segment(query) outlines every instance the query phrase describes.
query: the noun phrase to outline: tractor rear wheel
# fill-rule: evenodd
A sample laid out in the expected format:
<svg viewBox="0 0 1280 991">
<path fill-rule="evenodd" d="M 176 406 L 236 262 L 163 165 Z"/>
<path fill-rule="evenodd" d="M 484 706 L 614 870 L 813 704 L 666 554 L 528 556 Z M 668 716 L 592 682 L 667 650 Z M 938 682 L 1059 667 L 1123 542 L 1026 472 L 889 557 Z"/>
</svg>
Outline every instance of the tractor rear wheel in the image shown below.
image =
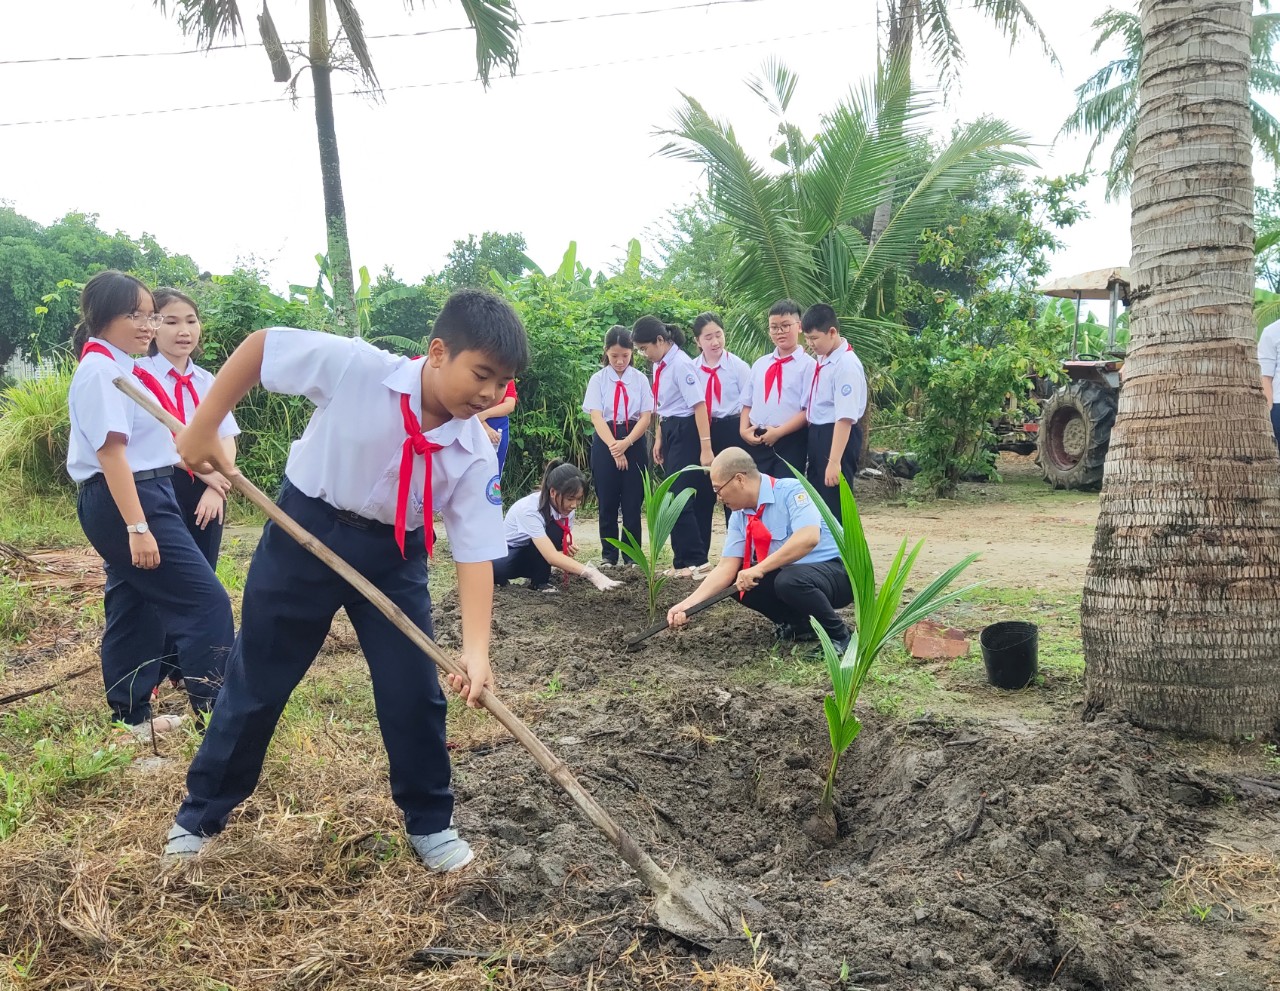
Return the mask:
<svg viewBox="0 0 1280 991">
<path fill-rule="evenodd" d="M 1118 393 L 1094 382 L 1075 381 L 1054 393 L 1043 406 L 1038 439 L 1038 456 L 1046 481 L 1057 489 L 1098 489 L 1102 483 L 1104 462 L 1116 413 Z"/>
</svg>

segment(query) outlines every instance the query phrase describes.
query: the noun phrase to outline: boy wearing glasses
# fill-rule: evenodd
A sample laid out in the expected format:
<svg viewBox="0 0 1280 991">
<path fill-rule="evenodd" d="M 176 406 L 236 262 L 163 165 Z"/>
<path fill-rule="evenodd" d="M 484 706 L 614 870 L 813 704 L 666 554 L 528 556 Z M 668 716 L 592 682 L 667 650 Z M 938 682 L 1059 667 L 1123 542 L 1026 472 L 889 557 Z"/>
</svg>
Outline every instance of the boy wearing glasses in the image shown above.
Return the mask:
<svg viewBox="0 0 1280 991">
<path fill-rule="evenodd" d="M 769 335 L 776 348 L 753 363 L 748 386 L 741 397 L 740 435 L 758 470 L 777 476 L 791 478 L 789 464 L 803 473 L 806 467 L 807 437 L 806 402 L 815 362 L 799 345 L 801 326 L 801 309 L 793 300 L 783 299 L 772 305 L 768 317 Z"/>
<path fill-rule="evenodd" d="M 852 589 L 832 535 L 800 481 L 790 477 L 774 477 L 760 472 L 751 454 L 735 446 L 716 455 L 709 470 L 713 493 L 732 513 L 719 563 L 689 596 L 669 609 L 666 620 L 674 628 L 686 623 L 686 610 L 736 583 L 741 603 L 774 622 L 777 640 L 816 640 L 810 620 L 816 619 L 842 654 L 850 642 L 850 630 L 835 611 L 852 603 Z"/>
</svg>

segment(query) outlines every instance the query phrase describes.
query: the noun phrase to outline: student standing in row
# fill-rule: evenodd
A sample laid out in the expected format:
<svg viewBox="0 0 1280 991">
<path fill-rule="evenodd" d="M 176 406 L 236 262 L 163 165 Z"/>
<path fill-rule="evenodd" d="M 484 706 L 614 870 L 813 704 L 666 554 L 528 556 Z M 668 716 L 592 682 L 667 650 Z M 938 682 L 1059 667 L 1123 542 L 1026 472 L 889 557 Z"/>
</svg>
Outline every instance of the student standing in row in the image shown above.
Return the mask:
<svg viewBox="0 0 1280 991">
<path fill-rule="evenodd" d="M 194 364 L 192 356 L 199 354 L 202 328 L 197 306 L 189 296 L 171 288 L 160 288 L 153 292 L 156 310 L 161 319 L 147 353 L 149 357 L 140 361 L 172 397 L 178 420 L 186 423 L 214 381 L 214 375 Z M 172 474 L 171 481 L 181 514 L 199 551 L 216 571 L 223 531 L 226 499 L 231 483 L 217 470 L 206 474 L 178 470 Z M 175 685 L 181 677 L 180 663 L 172 637 L 166 637 L 159 679 L 169 678 Z M 232 415 L 228 415 L 219 428 L 226 464 L 234 463 L 236 452 L 235 437 L 241 432 Z"/>
<path fill-rule="evenodd" d="M 717 495 L 732 511 L 724 546 L 717 566 L 691 594 L 668 610 L 667 619 L 672 628 L 686 623 L 686 610 L 736 583 L 741 604 L 760 613 L 775 623 L 775 636 L 779 641 L 816 639 L 811 620 L 817 620 L 841 655 L 848 648 L 852 633 L 836 611 L 853 602 L 852 586 L 832 535 L 799 479 L 790 476 L 776 478 L 760 473 L 750 455 L 741 448 L 730 448 L 716 457 L 709 473 Z"/>
<path fill-rule="evenodd" d="M 504 467 L 510 440 L 510 415 L 516 407 L 518 398 L 515 381 L 513 379 L 508 385 L 501 400 L 491 408 L 477 415 L 477 419 L 484 425 L 487 435 L 494 446 L 500 475 Z"/>
<path fill-rule="evenodd" d="M 71 425 L 67 466 L 78 487 L 77 514 L 88 540 L 103 558 L 106 577 L 101 660 L 110 714 L 142 739 L 177 728 L 183 718 L 176 716 L 151 717 L 151 701 L 166 637 L 171 637 L 181 658 L 189 700 L 199 720 L 204 721 L 215 702 L 234 635 L 229 597 L 194 541 L 174 494 L 172 479 L 179 460 L 170 431 L 112 384 L 122 374 L 142 384 L 168 409 L 175 410 L 169 394 L 131 354 L 145 353 L 160 319 L 150 292 L 139 280 L 114 270 L 91 277 L 81 294 L 81 322 L 72 341 L 81 359 L 71 382 L 68 399 Z"/>
<path fill-rule="evenodd" d="M 773 305 L 768 316 L 769 335 L 776 348 L 754 363 L 740 418 L 740 437 L 761 471 L 779 477 L 791 477 L 791 466 L 804 473 L 807 459 L 807 422 L 805 408 L 815 362 L 799 345 L 801 329 L 801 310 L 792 300 L 781 300 Z"/>
<path fill-rule="evenodd" d="M 705 400 L 710 419 L 711 446 L 713 455 L 741 443 L 740 426 L 743 397 L 749 386 L 751 370 L 747 363 L 727 350 L 722 320 L 717 313 L 705 312 L 694 319 L 692 330 L 702 358 L 697 364 L 700 382 L 705 390 Z M 695 510 L 705 550 L 709 553 L 711 538 L 711 526 L 716 500 L 706 476 L 699 479 Z"/>
<path fill-rule="evenodd" d="M 572 534 L 575 512 L 585 498 L 586 479 L 576 466 L 555 459 L 546 468 L 540 489 L 516 501 L 507 512 L 504 523 L 507 552 L 505 557 L 494 562 L 494 583 L 505 587 L 512 578 L 527 578 L 531 589 L 552 593 L 558 591 L 550 582 L 552 566 L 557 567 L 566 575 L 580 575 L 602 592 L 620 585 L 590 565 L 585 565 L 573 559 L 576 550 Z"/>
<path fill-rule="evenodd" d="M 582 408 L 591 418 L 594 433 L 590 453 L 590 466 L 597 496 L 603 567 L 613 567 L 619 563 L 619 550 L 608 541 L 619 538 L 618 519 L 621 510 L 622 527 L 639 541 L 641 534 L 643 491 L 642 473 L 647 469 L 646 435 L 654 407 L 653 395 L 645 378 L 631 363 L 634 345 L 630 332 L 623 326 L 613 326 L 604 339 L 603 367 L 589 379 Z"/>
<path fill-rule="evenodd" d="M 713 457 L 707 407 L 694 362 L 681 348 L 684 336 L 678 327 L 666 324 L 653 315 L 638 319 L 632 329 L 632 339 L 654 369 L 652 391 L 659 420 L 653 450 L 653 462 L 664 467 L 668 476 L 690 467 L 708 467 Z M 699 578 L 706 573 L 708 548 L 704 542 L 690 498 L 683 508 L 671 533 L 673 560 L 672 576 Z M 698 471 L 681 473 L 670 491 L 674 494 L 697 485 Z"/>
<path fill-rule="evenodd" d="M 451 295 L 437 318 L 425 357 L 413 359 L 389 354 L 357 339 L 300 330 L 274 329 L 255 331 L 229 358 L 186 430 L 177 437 L 178 449 L 194 463 L 221 457 L 217 425 L 258 382 L 271 392 L 306 396 L 317 406 L 302 437 L 292 445 L 278 502 L 282 510 L 376 585 L 429 636 L 433 634 L 428 577 L 432 510 L 440 510 L 456 567 L 461 614 L 463 675 L 448 678 L 472 707 L 494 683 L 489 658 L 494 559 L 504 556 L 497 457 L 476 415 L 492 406 L 529 360 L 526 333 L 510 304 L 484 291 L 462 290 Z M 430 871 L 458 871 L 474 858 L 470 847 L 452 826 L 451 768 L 445 740 L 445 703 L 432 662 L 371 603 L 269 520 L 246 578 L 241 631 L 235 642 L 218 705 L 187 776 L 187 793 L 167 838 L 166 855 L 191 857 L 224 828 L 231 813 L 256 787 L 271 736 L 291 693 L 317 656 L 338 608 L 346 609 L 370 668 L 378 719 L 389 760 L 392 797 L 403 812 L 410 843 Z"/>
<path fill-rule="evenodd" d="M 857 471 L 862 442 L 862 432 L 859 423 L 867 408 L 867 383 L 861 361 L 843 338 L 833 308 L 826 304 L 814 304 L 804 313 L 802 324 L 807 344 L 817 357 L 806 406 L 808 421 L 808 479 L 838 518 L 841 512 L 839 482 L 842 473 L 851 486 Z"/>
</svg>

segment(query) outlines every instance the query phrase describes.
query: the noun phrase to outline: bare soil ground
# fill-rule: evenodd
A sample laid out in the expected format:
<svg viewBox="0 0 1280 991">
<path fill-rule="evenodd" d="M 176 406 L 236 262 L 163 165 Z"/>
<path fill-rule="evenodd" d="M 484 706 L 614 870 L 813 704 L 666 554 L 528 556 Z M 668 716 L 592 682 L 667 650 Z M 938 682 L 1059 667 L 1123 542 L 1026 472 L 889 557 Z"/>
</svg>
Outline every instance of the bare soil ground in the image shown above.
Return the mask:
<svg viewBox="0 0 1280 991">
<path fill-rule="evenodd" d="M 732 887 L 751 937 L 696 948 L 651 926 L 645 892 L 603 838 L 490 718 L 451 707 L 459 824 L 481 855 L 462 878 L 431 878 L 413 860 L 389 797 L 367 677 L 348 626 L 338 623 L 322 658 L 289 705 L 258 790 L 218 841 L 191 864 L 163 865 L 157 849 L 178 799 L 194 735 L 137 754 L 132 766 L 39 796 L 0 848 L 0 965 L 19 988 L 202 988 L 802 989 L 1168 991 L 1256 991 L 1280 987 L 1280 791 L 1265 749 L 1184 743 L 1111 720 L 1079 721 L 1078 597 L 1096 513 L 1095 497 L 1043 491 L 1014 469 L 1004 486 L 967 486 L 960 503 L 906 507 L 865 492 L 864 517 L 879 561 L 906 535 L 927 538 L 924 574 L 978 549 L 985 592 L 943 616 L 972 634 L 996 618 L 1031 618 L 1041 624 L 1041 682 L 1019 693 L 987 687 L 979 659 L 923 663 L 894 652 L 864 695 L 864 733 L 844 761 L 838 785 L 840 840 L 817 847 L 800 828 L 814 807 L 827 761 L 821 665 L 801 650 L 773 646 L 768 623 L 730 602 L 713 608 L 685 632 L 661 634 L 632 655 L 622 645 L 647 622 L 636 577 L 606 597 L 575 581 L 553 596 L 514 587 L 497 591 L 494 658 L 502 694 L 655 858 Z M 101 686 L 90 676 L 0 711 L 0 752 L 27 764 L 39 738 L 65 739 L 71 727 L 99 720 Z M 91 643 L 7 671 L 0 695 L 30 687 L 93 661 Z M 458 619 L 444 558 L 437 569 L 437 632 L 443 647 L 457 647 Z M 479 955 L 439 953 L 428 966 L 410 958 L 426 945 Z M 671 602 L 689 586 L 672 583 L 663 595 Z"/>
</svg>

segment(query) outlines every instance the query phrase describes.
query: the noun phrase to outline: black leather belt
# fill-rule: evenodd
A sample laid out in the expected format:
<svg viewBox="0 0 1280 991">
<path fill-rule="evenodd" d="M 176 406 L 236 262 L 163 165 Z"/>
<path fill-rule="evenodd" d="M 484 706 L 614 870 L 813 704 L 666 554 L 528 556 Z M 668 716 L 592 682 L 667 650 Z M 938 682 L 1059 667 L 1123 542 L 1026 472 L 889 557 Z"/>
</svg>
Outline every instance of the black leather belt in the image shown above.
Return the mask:
<svg viewBox="0 0 1280 991">
<path fill-rule="evenodd" d="M 132 478 L 137 482 L 172 476 L 174 472 L 172 465 L 160 468 L 143 470 L 132 473 Z M 98 473 L 83 481 L 76 484 L 79 489 L 88 485 L 105 480 L 103 473 Z"/>
</svg>

